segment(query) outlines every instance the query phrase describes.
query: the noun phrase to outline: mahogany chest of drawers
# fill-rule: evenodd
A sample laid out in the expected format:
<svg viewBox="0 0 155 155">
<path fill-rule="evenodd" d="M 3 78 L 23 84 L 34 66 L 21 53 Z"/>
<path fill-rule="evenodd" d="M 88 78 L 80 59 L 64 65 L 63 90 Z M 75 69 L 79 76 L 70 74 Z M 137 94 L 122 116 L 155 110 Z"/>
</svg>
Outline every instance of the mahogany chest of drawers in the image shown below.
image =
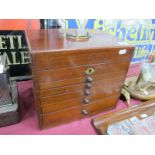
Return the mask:
<svg viewBox="0 0 155 155">
<path fill-rule="evenodd" d="M 110 35 L 99 32 L 90 32 L 90 38 L 82 41 L 78 41 L 70 39 L 67 39 L 63 32 L 57 29 L 53 30 L 31 30 L 26 32 L 32 60 L 32 71 L 34 87 L 34 94 L 36 106 L 38 114 L 39 122 L 41 129 L 50 127 L 76 120 L 90 116 L 98 113 L 110 108 L 114 108 L 119 98 L 121 90 L 130 62 L 134 48 L 134 46 L 126 45 Z"/>
</svg>

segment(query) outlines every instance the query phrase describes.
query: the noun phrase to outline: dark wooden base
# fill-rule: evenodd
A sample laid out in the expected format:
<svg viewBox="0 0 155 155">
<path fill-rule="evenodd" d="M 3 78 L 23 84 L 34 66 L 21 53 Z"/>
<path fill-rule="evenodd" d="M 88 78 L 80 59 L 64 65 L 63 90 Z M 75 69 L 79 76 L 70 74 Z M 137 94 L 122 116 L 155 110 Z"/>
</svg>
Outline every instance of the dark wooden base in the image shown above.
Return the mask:
<svg viewBox="0 0 155 155">
<path fill-rule="evenodd" d="M 132 117 L 136 117 L 135 116 L 139 119 L 142 119 L 141 116 L 142 113 L 148 114 L 146 115 L 149 116 L 154 115 L 155 109 L 155 99 L 153 100 L 151 100 L 144 102 L 139 103 L 138 105 L 132 106 L 129 107 L 116 112 L 111 112 L 102 116 L 99 117 L 92 120 L 92 123 L 95 129 L 98 134 L 107 134 L 107 130 L 109 125 L 112 124 L 116 123 L 123 120 L 128 119 Z"/>
<path fill-rule="evenodd" d="M 11 125 L 17 123 L 19 120 L 19 112 L 17 111 L 11 111 L 13 112 L 9 112 L 1 114 L 0 115 L 0 127 Z"/>
<path fill-rule="evenodd" d="M 11 85 L 12 97 L 12 103 L 9 104 L 4 106 L 0 107 L 0 127 L 11 125 L 16 123 L 19 122 L 20 118 L 19 110 L 18 101 L 17 85 L 16 81 L 11 81 Z"/>
</svg>

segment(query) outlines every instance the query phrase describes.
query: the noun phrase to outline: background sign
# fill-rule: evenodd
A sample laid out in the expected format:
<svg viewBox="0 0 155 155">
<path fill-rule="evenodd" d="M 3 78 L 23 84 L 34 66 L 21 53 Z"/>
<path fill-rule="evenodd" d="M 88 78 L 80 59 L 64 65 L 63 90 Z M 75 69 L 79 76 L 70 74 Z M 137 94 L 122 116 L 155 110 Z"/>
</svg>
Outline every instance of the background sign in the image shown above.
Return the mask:
<svg viewBox="0 0 155 155">
<path fill-rule="evenodd" d="M 94 19 L 82 20 L 78 19 L 64 19 L 66 20 L 62 20 L 63 25 L 65 28 L 66 29 L 72 29 L 76 28 L 81 29 L 97 29 L 110 34 L 128 43 L 136 46 L 136 48 L 133 56 L 132 63 L 140 62 L 144 60 L 147 57 L 148 53 L 153 52 L 155 51 L 155 43 L 154 45 L 155 37 L 155 19 L 145 20 L 114 20 Z"/>
<path fill-rule="evenodd" d="M 24 31 L 0 31 L 0 55 L 2 55 L 4 56 L 4 60 L 6 64 L 10 67 L 10 76 L 21 76 L 30 75 L 31 73 L 29 65 L 30 63 L 29 53 L 29 49 L 28 49 L 25 35 Z"/>
</svg>

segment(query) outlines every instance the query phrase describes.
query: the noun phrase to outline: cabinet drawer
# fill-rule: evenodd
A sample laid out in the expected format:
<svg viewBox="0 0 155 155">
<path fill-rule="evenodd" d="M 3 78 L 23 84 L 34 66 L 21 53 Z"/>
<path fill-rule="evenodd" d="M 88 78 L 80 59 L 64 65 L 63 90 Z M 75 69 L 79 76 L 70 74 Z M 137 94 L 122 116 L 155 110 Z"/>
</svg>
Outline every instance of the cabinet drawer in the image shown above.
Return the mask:
<svg viewBox="0 0 155 155">
<path fill-rule="evenodd" d="M 63 68 L 74 67 L 78 66 L 95 64 L 102 63 L 113 63 L 118 62 L 121 60 L 130 60 L 130 59 L 132 55 L 132 50 L 134 49 L 129 48 L 127 49 L 127 53 L 125 54 L 120 55 L 119 52 L 120 49 L 116 48 L 112 49 L 108 49 L 89 49 L 73 51 L 69 51 L 57 52 L 36 53 L 33 55 L 32 56 L 32 61 L 33 69 L 37 70 L 52 69 L 58 69 Z"/>
<path fill-rule="evenodd" d="M 61 87 L 73 85 L 78 84 L 85 83 L 86 79 L 86 76 L 84 76 L 82 77 L 69 79 L 56 81 L 51 82 L 45 81 L 47 82 L 41 82 L 38 80 L 34 79 L 34 82 L 36 82 L 38 87 L 40 90 L 51 89 Z M 116 78 L 121 76 L 125 76 L 123 77 L 125 78 L 127 71 L 128 70 L 118 71 L 120 70 L 113 72 L 108 72 L 108 74 L 102 73 L 103 74 L 92 75 L 92 76 L 94 80 L 94 81 L 111 79 L 114 77 Z"/>
<path fill-rule="evenodd" d="M 68 109 L 53 113 L 47 114 L 42 114 L 43 120 L 43 127 L 46 128 L 52 126 L 58 125 L 60 124 L 69 122 L 75 120 L 91 116 L 92 115 L 103 111 L 108 109 L 113 108 L 115 107 L 118 100 L 118 95 L 111 98 L 106 99 L 98 101 L 96 103 L 88 105 L 84 105 L 77 107 L 71 108 L 73 109 Z"/>
<path fill-rule="evenodd" d="M 119 78 L 119 79 L 111 81 L 111 82 L 107 80 L 107 81 L 104 82 L 104 80 L 100 81 L 97 83 L 98 85 L 94 87 L 93 88 L 93 84 L 91 88 L 87 88 L 87 89 L 90 93 L 90 95 L 88 95 L 88 97 L 94 99 L 94 95 L 95 96 L 102 94 L 104 98 L 105 97 L 106 97 L 113 94 L 113 92 L 114 92 L 121 89 L 123 85 L 123 79 Z M 84 97 L 85 90 L 86 90 L 84 86 L 83 85 L 83 89 L 77 91 L 66 93 L 64 93 L 62 94 L 43 97 L 41 97 L 41 103 L 44 104 L 48 104 L 49 102 L 54 103 L 55 103 L 68 100 L 71 99 L 80 97 Z M 118 82 L 115 82 L 116 81 Z"/>
<path fill-rule="evenodd" d="M 83 103 L 83 99 L 82 97 L 78 97 L 80 98 L 76 98 L 71 100 L 64 101 L 57 103 L 40 105 L 39 107 L 41 112 L 44 113 L 49 113 L 58 111 L 70 108 L 77 107 L 75 106 L 89 105 L 89 104 L 85 104 Z M 98 96 L 98 99 L 94 99 L 96 100 L 90 102 L 90 104 L 93 104 L 94 103 L 98 101 L 98 100 L 105 99 L 109 97 L 113 97 L 112 95 L 105 98 L 102 98 L 104 97 L 100 95 L 100 97 L 98 94 L 97 98 Z M 115 94 L 117 93 L 113 94 L 113 95 L 117 95 L 119 93 Z M 119 94 L 118 97 L 120 96 Z"/>
<path fill-rule="evenodd" d="M 85 73 L 87 69 L 92 68 L 94 69 L 94 74 L 93 72 L 92 76 L 99 74 L 109 74 L 109 72 L 113 72 L 127 70 L 129 63 L 129 61 L 127 60 L 121 62 L 113 64 L 98 64 L 82 66 L 78 67 L 62 69 L 52 70 L 46 70 L 35 72 L 35 75 L 33 76 L 36 80 L 37 78 L 39 82 L 51 82 L 69 79 L 79 78 L 82 77 L 86 77 L 86 73 Z"/>
<path fill-rule="evenodd" d="M 63 87 L 54 88 L 48 89 L 43 89 L 39 91 L 40 93 L 40 97 L 47 97 L 57 95 L 72 93 L 74 92 L 81 91 L 83 92 L 86 86 L 87 81 L 84 82 L 79 84 L 74 85 L 70 85 Z M 113 77 L 102 80 L 92 81 L 92 87 L 90 88 L 94 89 L 93 88 L 102 86 L 103 87 L 109 87 L 114 84 L 115 85 L 116 83 L 121 81 L 122 85 L 123 83 L 125 78 L 123 77 L 125 76 L 121 76 L 117 77 L 118 76 L 114 77 Z"/>
<path fill-rule="evenodd" d="M 75 106 L 84 105 L 88 105 L 94 103 L 98 100 L 106 99 L 107 98 L 118 95 L 119 97 L 121 89 L 121 88 L 118 83 L 117 85 L 116 85 L 112 87 L 105 88 L 100 87 L 93 89 L 90 96 L 84 96 L 84 94 L 79 92 L 72 93 L 65 96 L 65 98 L 60 96 L 56 98 L 41 98 L 41 106 L 40 104 L 43 113 L 53 112 L 58 111 L 61 109 L 65 109 L 70 108 Z M 87 103 L 84 102 L 84 98 L 90 101 Z"/>
</svg>

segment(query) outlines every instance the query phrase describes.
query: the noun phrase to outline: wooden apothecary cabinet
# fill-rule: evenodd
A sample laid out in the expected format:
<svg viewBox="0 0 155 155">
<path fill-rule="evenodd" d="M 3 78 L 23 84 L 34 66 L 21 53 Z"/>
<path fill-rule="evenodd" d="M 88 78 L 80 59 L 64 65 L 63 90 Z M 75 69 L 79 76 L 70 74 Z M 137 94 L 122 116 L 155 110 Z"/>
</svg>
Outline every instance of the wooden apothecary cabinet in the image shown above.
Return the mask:
<svg viewBox="0 0 155 155">
<path fill-rule="evenodd" d="M 54 29 L 56 30 L 32 30 L 26 31 L 26 34 L 30 50 L 32 61 L 32 69 L 34 88 L 34 93 L 36 106 L 41 129 L 50 127 L 76 120 L 90 116 L 98 113 L 110 108 L 114 108 L 116 106 L 126 75 L 131 59 L 134 48 L 133 46 L 127 45 L 110 35 L 97 31 L 89 32 L 90 36 L 88 39 L 82 40 L 67 39 L 62 30 Z"/>
</svg>

